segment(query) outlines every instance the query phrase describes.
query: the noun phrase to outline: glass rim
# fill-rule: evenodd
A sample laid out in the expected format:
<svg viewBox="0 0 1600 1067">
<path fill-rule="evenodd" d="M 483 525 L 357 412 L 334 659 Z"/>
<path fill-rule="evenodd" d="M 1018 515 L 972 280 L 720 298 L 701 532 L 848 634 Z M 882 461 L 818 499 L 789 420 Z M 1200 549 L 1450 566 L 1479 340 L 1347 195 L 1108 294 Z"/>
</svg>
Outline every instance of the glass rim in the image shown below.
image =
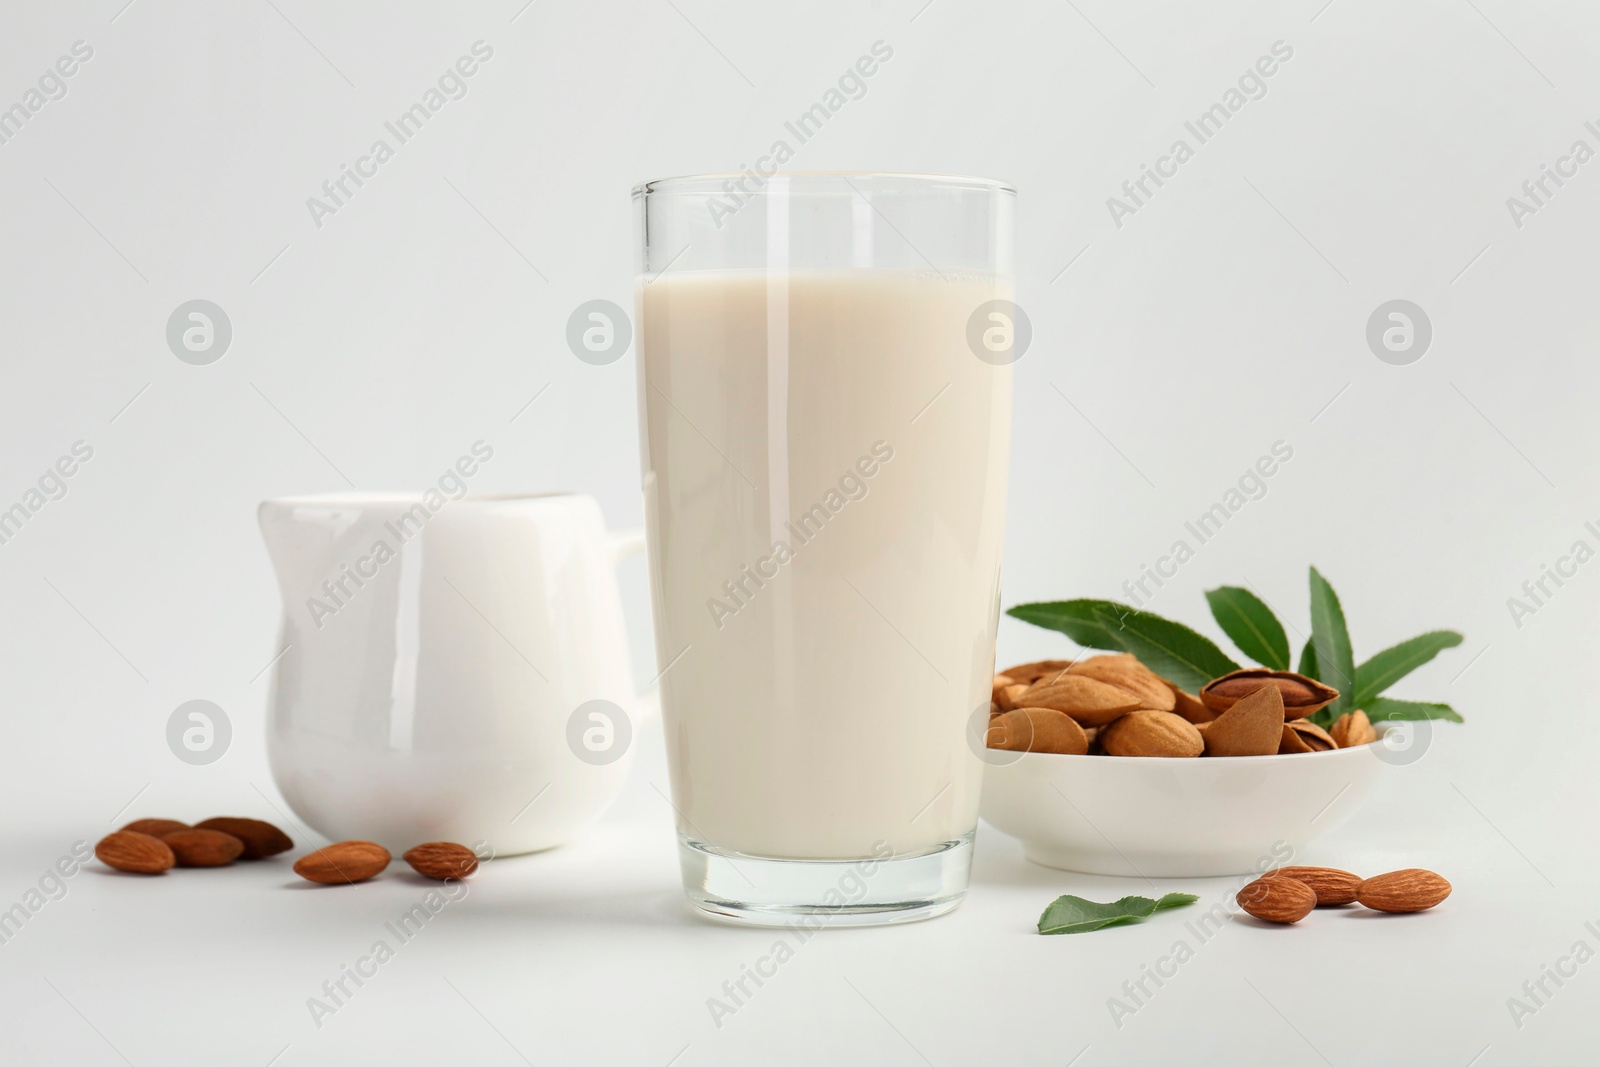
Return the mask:
<svg viewBox="0 0 1600 1067">
<path fill-rule="evenodd" d="M 857 179 L 867 182 L 891 181 L 903 183 L 909 188 L 953 187 L 974 192 L 994 192 L 1016 196 L 1016 188 L 1007 182 L 982 177 L 935 173 L 856 171 L 779 171 L 771 175 L 760 176 L 766 184 L 754 191 L 740 189 L 741 194 L 748 196 L 770 195 L 767 185 L 778 180 L 808 180 Z M 723 182 L 751 177 L 750 172 L 739 171 L 683 175 L 643 181 L 632 188 L 632 197 L 638 199 L 655 193 L 693 191 L 695 185 L 703 185 L 707 194 L 726 195 Z"/>
</svg>

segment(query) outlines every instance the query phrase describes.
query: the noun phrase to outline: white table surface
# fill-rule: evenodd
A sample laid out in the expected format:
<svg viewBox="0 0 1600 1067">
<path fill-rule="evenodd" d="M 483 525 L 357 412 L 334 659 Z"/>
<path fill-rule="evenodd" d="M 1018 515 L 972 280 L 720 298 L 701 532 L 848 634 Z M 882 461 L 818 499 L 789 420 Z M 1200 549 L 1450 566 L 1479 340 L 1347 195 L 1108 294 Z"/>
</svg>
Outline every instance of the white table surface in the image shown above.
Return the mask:
<svg viewBox="0 0 1600 1067">
<path fill-rule="evenodd" d="M 1199 1063 L 1488 1065 L 1587 1062 L 1600 967 L 1585 965 L 1517 1027 L 1506 1002 L 1579 940 L 1600 944 L 1584 922 L 1600 921 L 1589 786 L 1563 771 L 1588 759 L 1579 748 L 1553 753 L 1549 776 L 1494 772 L 1497 743 L 1483 724 L 1442 729 L 1421 762 L 1394 770 L 1355 820 L 1309 848 L 1301 858 L 1371 873 L 1415 864 L 1444 872 L 1456 890 L 1436 911 L 1413 916 L 1319 911 L 1296 927 L 1269 927 L 1240 916 L 1202 944 L 1184 922 L 1228 895 L 1239 879 L 1128 880 L 1077 875 L 1030 865 L 1016 841 L 983 825 L 969 899 L 950 916 L 900 927 L 825 931 L 800 946 L 720 1027 L 707 1003 L 788 934 L 718 924 L 695 917 L 680 894 L 659 726 L 646 730 L 629 788 L 603 822 L 573 845 L 488 864 L 408 942 L 386 927 L 433 888 L 399 864 L 375 882 L 326 890 L 298 880 L 288 859 L 146 878 L 113 874 L 93 860 L 0 949 L 0 1003 L 5 1003 L 4 1062 L 87 1064 L 611 1063 L 626 1064 L 1081 1064 Z M 163 770 L 151 784 L 102 770 L 74 782 L 63 765 L 9 758 L 8 810 L 27 813 L 0 858 L 0 885 L 9 908 L 58 856 L 136 815 L 248 814 L 284 821 L 256 742 L 246 731 L 216 767 Z M 1085 935 L 1042 937 L 1033 928 L 1042 907 L 1063 891 L 1101 899 L 1177 890 L 1200 893 L 1200 906 Z M 307 1002 L 382 938 L 396 951 L 318 1027 Z M 1194 953 L 1119 1026 L 1108 1004 L 1182 939 Z M 61 718 L 44 731 L 72 744 L 71 723 Z"/>
</svg>

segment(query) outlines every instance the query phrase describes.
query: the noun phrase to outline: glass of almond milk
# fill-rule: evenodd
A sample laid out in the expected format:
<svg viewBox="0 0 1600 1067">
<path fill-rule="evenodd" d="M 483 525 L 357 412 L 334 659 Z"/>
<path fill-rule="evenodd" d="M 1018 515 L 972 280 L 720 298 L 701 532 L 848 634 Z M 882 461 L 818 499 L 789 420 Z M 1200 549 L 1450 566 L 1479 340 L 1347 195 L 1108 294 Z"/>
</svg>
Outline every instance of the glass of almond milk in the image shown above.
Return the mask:
<svg viewBox="0 0 1600 1067">
<path fill-rule="evenodd" d="M 650 181 L 633 190 L 642 251 L 637 289 L 644 491 L 666 740 L 686 894 L 698 909 L 718 917 L 757 924 L 864 925 L 925 918 L 954 909 L 965 894 L 977 817 L 997 615 L 1011 407 L 1011 361 L 1025 346 L 1013 292 L 1014 190 L 994 180 L 870 173 L 744 174 Z"/>
</svg>

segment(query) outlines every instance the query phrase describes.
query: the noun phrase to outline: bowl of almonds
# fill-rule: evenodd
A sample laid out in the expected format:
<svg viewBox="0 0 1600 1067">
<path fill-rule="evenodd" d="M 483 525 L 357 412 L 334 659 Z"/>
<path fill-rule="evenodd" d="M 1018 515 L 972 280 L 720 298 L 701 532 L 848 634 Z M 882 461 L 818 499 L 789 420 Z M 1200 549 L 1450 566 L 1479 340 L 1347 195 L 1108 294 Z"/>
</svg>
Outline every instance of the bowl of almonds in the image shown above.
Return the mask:
<svg viewBox="0 0 1600 1067">
<path fill-rule="evenodd" d="M 973 741 L 987 765 L 980 813 L 991 825 L 1021 839 L 1027 857 L 1046 866 L 1089 873 L 1149 877 L 1220 876 L 1259 871 L 1287 845 L 1297 848 L 1348 819 L 1387 767 L 1412 762 L 1424 752 L 1431 720 L 1463 721 L 1448 704 L 1398 699 L 1387 694 L 1397 681 L 1464 641 L 1454 630 L 1430 630 L 1356 661 L 1341 601 L 1326 577 L 1309 569 L 1310 625 L 1296 660 L 1283 622 L 1253 587 L 1224 586 L 1205 592 L 1215 622 L 1253 666 L 1243 666 L 1208 637 L 1177 621 L 1115 601 L 1084 599 L 1016 605 L 1006 614 L 1067 636 L 1096 655 L 1016 664 L 995 675 L 986 724 L 977 712 Z"/>
<path fill-rule="evenodd" d="M 987 731 L 982 816 L 994 827 L 1019 838 L 1029 860 L 1051 867 L 1096 874 L 1155 877 L 1216 876 L 1253 872 L 1284 843 L 1296 848 L 1338 825 L 1357 809 L 1386 765 L 1376 746 L 1389 724 L 1373 725 L 1362 710 L 1346 711 L 1326 730 L 1309 718 L 1337 699 L 1337 691 L 1298 673 L 1254 668 L 1231 672 L 1190 694 L 1162 677 L 1128 653 L 1015 665 L 995 677 Z"/>
</svg>

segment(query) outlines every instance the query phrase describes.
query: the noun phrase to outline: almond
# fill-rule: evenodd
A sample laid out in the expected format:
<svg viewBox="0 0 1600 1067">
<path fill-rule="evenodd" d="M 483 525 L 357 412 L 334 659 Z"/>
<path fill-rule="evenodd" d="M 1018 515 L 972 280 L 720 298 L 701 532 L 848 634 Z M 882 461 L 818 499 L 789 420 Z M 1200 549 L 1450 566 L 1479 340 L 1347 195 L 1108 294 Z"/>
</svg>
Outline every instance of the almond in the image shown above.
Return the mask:
<svg viewBox="0 0 1600 1067">
<path fill-rule="evenodd" d="M 178 867 L 205 868 L 227 865 L 240 856 L 244 847 L 243 842 L 233 835 L 215 830 L 191 828 L 165 834 L 161 840 L 173 851 Z"/>
<path fill-rule="evenodd" d="M 1361 882 L 1356 891 L 1356 900 L 1366 907 L 1383 912 L 1401 913 L 1425 910 L 1438 904 L 1450 895 L 1452 888 L 1448 881 L 1432 871 L 1413 868 L 1384 873 Z"/>
<path fill-rule="evenodd" d="M 1017 681 L 1009 676 L 1001 674 L 996 674 L 993 680 L 991 694 L 991 702 L 998 702 L 1004 689 L 1012 685 L 1020 684 Z"/>
<path fill-rule="evenodd" d="M 1018 683 L 1003 687 L 992 695 L 992 703 L 996 703 L 1001 711 L 1009 711 L 1019 706 L 1018 702 L 1030 687 L 1025 684 Z"/>
<path fill-rule="evenodd" d="M 1144 709 L 1174 711 L 1176 699 L 1171 686 L 1130 656 L 1126 661 L 1121 656 L 1098 656 L 1076 662 L 1067 670 L 1066 675 L 1089 677 L 1131 692 L 1140 698 L 1141 705 Z"/>
<path fill-rule="evenodd" d="M 240 858 L 247 860 L 261 859 L 289 850 L 293 847 L 292 840 L 282 831 L 273 824 L 261 820 L 239 817 L 214 817 L 196 824 L 196 828 L 214 830 L 236 837 L 243 843 L 243 849 Z"/>
<path fill-rule="evenodd" d="M 1249 914 L 1263 921 L 1287 924 L 1296 922 L 1308 915 L 1318 904 L 1317 894 L 1310 886 L 1296 879 L 1268 874 L 1241 888 L 1236 895 L 1237 904 Z"/>
<path fill-rule="evenodd" d="M 1358 709 L 1341 715 L 1328 732 L 1338 747 L 1343 748 L 1354 747 L 1371 743 L 1379 738 L 1365 711 Z"/>
<path fill-rule="evenodd" d="M 1239 700 L 1266 685 L 1277 686 L 1284 702 L 1286 720 L 1304 717 L 1332 703 L 1339 695 L 1338 691 L 1304 675 L 1292 672 L 1255 668 L 1232 672 L 1207 684 L 1199 693 L 1199 698 L 1205 706 L 1219 713 L 1224 712 Z"/>
<path fill-rule="evenodd" d="M 986 737 L 986 746 L 995 749 L 1081 755 L 1087 753 L 1088 739 L 1082 727 L 1064 712 L 1046 708 L 1022 708 L 1004 712 L 990 720 Z"/>
<path fill-rule="evenodd" d="M 1205 747 L 1205 740 L 1194 725 L 1175 713 L 1155 710 L 1140 710 L 1125 714 L 1101 730 L 1098 739 L 1105 752 L 1113 756 L 1145 756 L 1179 758 L 1200 756 Z"/>
<path fill-rule="evenodd" d="M 1292 866 L 1267 871 L 1263 877 L 1287 877 L 1308 885 L 1316 895 L 1318 907 L 1350 904 L 1357 899 L 1357 888 L 1362 882 L 1360 876 L 1335 868 L 1311 866 Z"/>
<path fill-rule="evenodd" d="M 466 846 L 448 842 L 431 842 L 413 847 L 402 855 L 405 861 L 418 873 L 425 877 L 441 881 L 465 878 L 478 868 L 478 857 Z"/>
<path fill-rule="evenodd" d="M 1224 757 L 1270 755 L 1278 752 L 1287 726 L 1284 722 L 1281 692 L 1274 686 L 1265 686 L 1238 701 L 1213 721 L 1207 724 L 1204 732 L 1205 752 L 1207 756 Z"/>
<path fill-rule="evenodd" d="M 1195 696 L 1168 682 L 1168 687 L 1172 690 L 1174 698 L 1174 711 L 1191 722 L 1198 724 L 1211 721 L 1218 717 L 1218 713 L 1208 708 Z"/>
<path fill-rule="evenodd" d="M 1125 689 L 1087 677 L 1065 674 L 1052 684 L 1034 686 L 1015 698 L 1019 706 L 1051 708 L 1066 713 L 1083 726 L 1098 726 L 1107 724 L 1127 712 L 1138 710 L 1143 706 L 1141 698 Z"/>
<path fill-rule="evenodd" d="M 1320 727 L 1306 720 L 1298 719 L 1282 724 L 1279 754 L 1327 751 L 1337 747 L 1331 737 Z"/>
<path fill-rule="evenodd" d="M 159 838 L 174 831 L 190 828 L 188 824 L 176 820 L 156 818 L 146 818 L 133 821 L 121 828 L 123 831 L 136 832 Z"/>
<path fill-rule="evenodd" d="M 121 871 L 145 874 L 159 874 L 174 866 L 175 858 L 172 849 L 160 839 L 142 832 L 124 829 L 110 834 L 100 840 L 94 850 L 96 857 L 108 866 Z"/>
<path fill-rule="evenodd" d="M 294 871 L 305 879 L 322 884 L 351 884 L 369 879 L 382 872 L 390 862 L 391 854 L 373 841 L 350 840 L 332 844 L 301 857 L 294 865 Z"/>
<path fill-rule="evenodd" d="M 1007 668 L 999 673 L 1003 674 L 1022 684 L 1031 684 L 1038 679 L 1048 675 L 1053 676 L 1065 672 L 1072 664 L 1072 660 L 1046 660 L 1022 664 Z"/>
</svg>

